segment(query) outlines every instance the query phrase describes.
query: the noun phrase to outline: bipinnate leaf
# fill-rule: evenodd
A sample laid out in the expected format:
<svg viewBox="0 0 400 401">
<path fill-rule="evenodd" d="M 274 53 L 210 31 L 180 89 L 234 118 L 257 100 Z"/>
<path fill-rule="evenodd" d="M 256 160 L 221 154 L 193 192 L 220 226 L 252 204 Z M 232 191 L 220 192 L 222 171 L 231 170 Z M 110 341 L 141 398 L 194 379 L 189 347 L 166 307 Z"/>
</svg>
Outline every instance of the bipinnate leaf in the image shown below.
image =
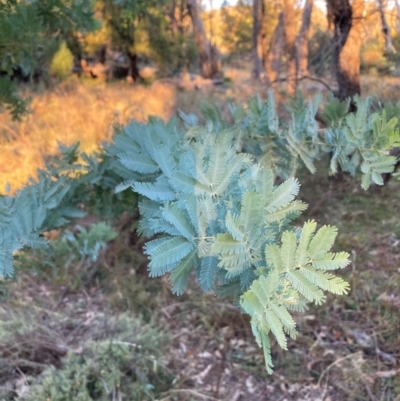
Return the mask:
<svg viewBox="0 0 400 401">
<path fill-rule="evenodd" d="M 159 165 L 152 160 L 149 156 L 143 154 L 135 153 L 137 154 L 131 153 L 122 153 L 118 155 L 118 156 L 121 163 L 127 168 L 132 171 L 144 174 L 151 174 L 157 172 L 159 169 Z"/>
<path fill-rule="evenodd" d="M 321 289 L 312 283 L 298 271 L 290 271 L 286 273 L 286 277 L 295 289 L 307 299 L 312 302 L 316 304 L 321 304 L 326 299 Z"/>
<path fill-rule="evenodd" d="M 295 263 L 296 241 L 296 235 L 292 232 L 286 231 L 282 234 L 281 257 L 283 264 L 283 268 L 286 272 L 295 268 Z"/>
<path fill-rule="evenodd" d="M 275 244 L 270 244 L 272 245 L 266 245 L 265 250 L 265 255 L 268 265 L 278 270 L 278 271 L 282 270 L 283 266 L 283 264 L 280 250 L 279 246 Z"/>
<path fill-rule="evenodd" d="M 267 168 L 260 168 L 257 175 L 256 184 L 256 189 L 259 194 L 263 200 L 267 204 L 272 197 L 273 189 L 274 178 L 274 174 L 272 170 Z"/>
<path fill-rule="evenodd" d="M 195 266 L 198 262 L 197 253 L 197 249 L 194 249 L 184 258 L 178 263 L 172 271 L 169 278 L 170 282 L 172 286 L 172 292 L 177 295 L 182 295 L 186 291 L 190 278 L 192 272 Z"/>
<path fill-rule="evenodd" d="M 156 162 L 159 167 L 165 175 L 169 178 L 175 176 L 176 164 L 177 164 L 170 150 L 167 146 L 157 146 L 153 151 L 153 155 Z"/>
<path fill-rule="evenodd" d="M 214 256 L 207 256 L 202 258 L 201 257 L 200 274 L 200 286 L 204 292 L 213 290 L 215 285 L 216 274 L 218 270 L 218 258 Z"/>
<path fill-rule="evenodd" d="M 226 165 L 227 161 L 227 149 L 225 149 L 220 146 L 214 146 L 211 150 L 211 154 L 206 175 L 208 179 L 211 184 L 212 188 L 218 187 L 221 182 L 224 175 Z"/>
<path fill-rule="evenodd" d="M 134 182 L 133 187 L 134 191 L 154 201 L 171 201 L 175 199 L 177 194 L 173 191 L 167 183 L 163 183 L 158 182 L 154 183 L 142 182 Z"/>
<path fill-rule="evenodd" d="M 371 183 L 371 173 L 369 172 L 362 175 L 361 187 L 365 190 L 366 190 L 370 187 Z"/>
<path fill-rule="evenodd" d="M 160 276 L 171 270 L 175 267 L 174 264 L 178 264 L 180 260 L 187 256 L 194 247 L 194 242 L 189 242 L 186 238 L 179 236 L 174 237 L 164 237 L 150 242 L 146 244 L 145 253 L 150 256 L 150 261 L 149 265 L 150 273 L 152 277 Z"/>
<path fill-rule="evenodd" d="M 261 332 L 261 339 L 264 357 L 266 369 L 268 374 L 272 374 L 273 372 L 273 366 L 271 354 L 271 348 L 270 341 L 268 335 L 263 332 Z"/>
<path fill-rule="evenodd" d="M 297 200 L 290 203 L 286 206 L 274 212 L 269 213 L 265 214 L 264 219 L 265 223 L 281 222 L 284 219 L 291 213 L 296 213 L 301 212 L 307 209 L 308 205 L 301 201 L 297 201 Z"/>
<path fill-rule="evenodd" d="M 225 223 L 228 231 L 232 236 L 235 240 L 240 242 L 243 241 L 244 236 L 244 232 L 240 226 L 240 221 L 239 216 L 232 214 L 229 210 L 226 215 Z"/>
<path fill-rule="evenodd" d="M 313 235 L 316 229 L 317 223 L 312 220 L 305 223 L 302 229 L 298 247 L 297 248 L 295 258 L 295 263 L 298 267 L 303 265 L 307 262 L 308 256 L 308 248 Z"/>
<path fill-rule="evenodd" d="M 242 252 L 231 255 L 221 255 L 219 261 L 218 266 L 225 269 L 227 272 L 227 278 L 235 277 L 240 274 L 245 270 L 251 267 L 252 262 L 251 261 L 251 253 L 247 249 Z"/>
<path fill-rule="evenodd" d="M 165 219 L 177 229 L 180 234 L 190 241 L 196 236 L 195 230 L 186 214 L 181 210 L 173 203 L 167 203 L 162 209 L 162 214 Z"/>
<path fill-rule="evenodd" d="M 220 254 L 224 256 L 227 255 L 231 255 L 243 253 L 246 249 L 246 244 L 242 242 L 238 241 L 233 238 L 231 234 L 227 233 L 221 233 L 216 236 L 213 249 L 215 253 Z"/>
<path fill-rule="evenodd" d="M 186 194 L 191 194 L 193 193 L 196 186 L 196 180 L 190 177 L 179 171 L 174 171 L 174 175 L 169 178 L 169 183 L 172 188 L 176 191 L 178 192 L 182 192 Z"/>
<path fill-rule="evenodd" d="M 138 205 L 141 216 L 146 218 L 150 218 L 159 217 L 161 214 L 161 209 L 160 211 L 161 206 L 159 202 L 148 200 L 150 199 L 143 199 Z"/>
<path fill-rule="evenodd" d="M 392 173 L 394 170 L 397 160 L 397 158 L 393 156 L 383 156 L 375 160 L 370 163 L 370 169 L 378 173 Z"/>
<path fill-rule="evenodd" d="M 252 160 L 250 155 L 243 153 L 241 154 L 235 155 L 232 159 L 227 165 L 224 172 L 223 176 L 218 183 L 214 188 L 214 192 L 218 195 L 223 195 L 227 188 L 230 183 L 240 171 L 242 169 L 247 166 L 251 165 Z"/>
<path fill-rule="evenodd" d="M 274 302 L 270 303 L 270 307 L 278 318 L 279 318 L 285 328 L 290 329 L 295 329 L 296 325 L 295 320 L 294 322 L 293 318 L 285 307 Z"/>
<path fill-rule="evenodd" d="M 204 197 L 199 197 L 197 200 L 197 206 L 199 218 L 208 226 L 209 226 L 212 221 L 216 220 L 217 217 L 215 205 L 212 198 L 209 196 L 202 196 Z"/>
<path fill-rule="evenodd" d="M 266 206 L 266 212 L 271 213 L 276 211 L 286 206 L 293 201 L 295 197 L 298 193 L 300 186 L 299 181 L 295 178 L 290 178 L 283 183 L 273 192 L 272 199 Z"/>
<path fill-rule="evenodd" d="M 265 312 L 265 318 L 267 323 L 281 348 L 286 350 L 287 348 L 287 340 L 285 334 L 283 330 L 283 326 L 281 321 L 274 312 L 273 310 L 269 309 L 268 308 Z"/>
<path fill-rule="evenodd" d="M 262 220 L 263 210 L 262 212 L 263 201 L 261 197 L 257 192 L 253 191 L 246 191 L 243 195 L 242 200 L 242 204 L 240 216 L 240 225 L 243 229 L 243 233 L 248 233 L 252 230 L 255 225 L 259 225 Z"/>
<path fill-rule="evenodd" d="M 312 283 L 324 290 L 328 291 L 335 294 L 342 295 L 347 293 L 349 289 L 349 284 L 342 279 L 330 273 L 318 270 L 310 266 L 306 266 L 299 269 L 300 273 Z"/>
<path fill-rule="evenodd" d="M 318 269 L 323 270 L 332 270 L 341 269 L 349 265 L 350 261 L 349 259 L 350 255 L 346 252 L 332 253 L 328 252 L 321 258 L 317 260 L 315 258 L 312 262 L 313 266 Z"/>
<path fill-rule="evenodd" d="M 313 238 L 309 246 L 308 250 L 308 254 L 311 259 L 319 259 L 325 255 L 332 247 L 336 238 L 337 234 L 337 228 L 332 226 L 324 226 L 318 230 L 316 234 Z"/>
</svg>

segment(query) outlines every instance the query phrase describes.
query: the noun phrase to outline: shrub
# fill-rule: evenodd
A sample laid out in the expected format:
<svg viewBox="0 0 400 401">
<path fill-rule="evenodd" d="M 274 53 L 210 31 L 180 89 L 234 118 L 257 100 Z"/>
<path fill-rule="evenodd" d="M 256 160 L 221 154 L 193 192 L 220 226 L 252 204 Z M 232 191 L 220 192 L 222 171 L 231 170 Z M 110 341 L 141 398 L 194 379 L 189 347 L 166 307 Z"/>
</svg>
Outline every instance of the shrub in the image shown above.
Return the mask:
<svg viewBox="0 0 400 401">
<path fill-rule="evenodd" d="M 69 351 L 60 369 L 51 367 L 44 371 L 37 384 L 33 385 L 25 401 L 49 400 L 53 401 L 76 400 L 83 401 L 107 401 L 111 399 L 123 399 L 127 401 L 148 400 L 153 400 L 157 394 L 166 390 L 171 386 L 172 378 L 160 360 L 162 356 L 162 349 L 165 344 L 165 337 L 154 329 L 144 326 L 140 320 L 133 319 L 123 315 L 119 321 L 111 322 L 111 327 L 115 324 L 114 333 L 110 332 L 105 339 L 95 339 L 79 349 Z"/>
<path fill-rule="evenodd" d="M 65 41 L 63 41 L 60 45 L 59 49 L 54 55 L 50 65 L 50 74 L 60 80 L 64 80 L 68 78 L 72 73 L 74 62 L 74 57 L 72 53 L 69 49 Z"/>
<path fill-rule="evenodd" d="M 321 304 L 325 299 L 324 290 L 338 295 L 347 293 L 349 286 L 345 281 L 331 274 L 332 270 L 344 268 L 351 262 L 347 252 L 331 252 L 337 233 L 336 228 L 328 225 L 318 229 L 313 220 L 300 227 L 293 222 L 308 206 L 296 198 L 300 186 L 295 176 L 298 166 L 302 164 L 312 173 L 316 172 L 315 161 L 324 153 L 331 153 L 330 172 L 336 173 L 339 167 L 352 175 L 362 173 L 361 186 L 367 190 L 372 183 L 383 185 L 382 173 L 392 173 L 398 160 L 388 152 L 400 144 L 397 118 L 388 120 L 385 109 L 371 114 L 371 99 L 363 100 L 356 98 L 357 112 L 349 112 L 349 102 L 340 102 L 332 97 L 325 106 L 322 117 L 328 126 L 322 134 L 315 119 L 319 104 L 319 97 L 307 104 L 301 96 L 289 105 L 293 117 L 289 122 L 279 120 L 272 91 L 265 103 L 257 97 L 249 101 L 246 108 L 231 106 L 233 124 L 226 124 L 217 108 L 204 105 L 202 109 L 206 124 L 199 127 L 197 116 L 181 114 L 184 130 L 175 118 L 166 125 L 161 119 L 151 118 L 147 124 L 132 122 L 115 136 L 113 142 L 106 147 L 101 167 L 94 160 L 89 166 L 89 173 L 74 180 L 60 168 L 39 173 L 39 182 L 25 188 L 14 197 L 6 196 L 0 202 L 4 217 L 0 213 L 0 245 L 3 249 L 0 272 L 9 277 L 13 271 L 13 254 L 24 246 L 36 248 L 48 245 L 38 235 L 45 227 L 61 225 L 76 213 L 69 205 L 87 199 L 88 187 L 102 183 L 107 190 L 116 182 L 115 192 L 134 193 L 141 195 L 139 233 L 147 237 L 158 236 L 146 244 L 145 253 L 150 257 L 149 270 L 152 277 L 169 274 L 174 293 L 181 294 L 185 291 L 191 274 L 195 274 L 201 288 L 222 297 L 232 297 L 234 303 L 251 316 L 252 330 L 259 345 L 263 347 L 267 370 L 272 371 L 270 336 L 275 337 L 282 348 L 287 348 L 286 335 L 296 338 L 296 325 L 289 311 L 304 311 L 309 303 Z M 70 163 L 66 167 L 67 172 L 83 168 Z M 386 108 L 389 115 L 397 108 Z"/>
<path fill-rule="evenodd" d="M 169 341 L 169 336 L 144 323 L 141 319 L 122 314 L 117 318 L 106 313 L 94 313 L 90 320 L 90 324 L 86 323 L 86 317 L 80 318 L 75 306 L 71 310 L 74 315 L 68 315 L 66 311 L 56 313 L 43 320 L 40 308 L 26 308 L 22 313 L 0 308 L 0 400 L 5 401 L 21 400 L 28 401 L 50 400 L 55 401 L 73 400 L 86 401 L 107 401 L 111 399 L 138 400 L 151 400 L 171 387 L 173 378 L 164 365 L 163 357 L 164 351 Z M 24 371 L 25 384 L 30 384 L 23 389 L 18 387 L 18 379 Z M 69 337 L 70 332 L 79 329 L 79 337 Z"/>
</svg>

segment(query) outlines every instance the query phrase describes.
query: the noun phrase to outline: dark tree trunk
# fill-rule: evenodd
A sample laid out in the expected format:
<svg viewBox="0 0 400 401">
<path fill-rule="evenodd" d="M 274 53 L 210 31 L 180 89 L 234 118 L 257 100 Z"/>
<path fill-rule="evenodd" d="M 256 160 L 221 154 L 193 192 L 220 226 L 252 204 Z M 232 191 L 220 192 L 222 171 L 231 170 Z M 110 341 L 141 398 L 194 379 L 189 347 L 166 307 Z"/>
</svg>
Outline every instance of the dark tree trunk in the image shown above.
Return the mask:
<svg viewBox="0 0 400 401">
<path fill-rule="evenodd" d="M 303 13 L 301 29 L 297 41 L 297 78 L 299 79 L 304 76 L 308 75 L 308 46 L 309 32 L 311 20 L 311 16 L 313 7 L 314 0 L 306 0 Z"/>
<path fill-rule="evenodd" d="M 362 42 L 364 0 L 354 0 L 351 6 L 349 0 L 328 0 L 328 18 L 334 25 L 334 66 L 339 89 L 338 94 L 339 99 L 343 100 L 348 98 L 352 98 L 361 92 L 360 81 L 360 53 Z M 354 110 L 355 106 L 353 102 L 351 109 Z"/>
<path fill-rule="evenodd" d="M 218 50 L 215 45 L 212 45 L 209 41 L 206 35 L 204 26 L 196 0 L 186 0 L 187 8 L 192 21 L 193 29 L 199 57 L 201 74 L 203 78 L 214 78 L 221 75 L 221 63 Z"/>
<path fill-rule="evenodd" d="M 386 19 L 384 7 L 383 0 L 379 0 L 378 2 L 378 6 L 381 18 L 382 28 L 382 33 L 384 37 L 386 51 L 394 53 L 396 53 L 396 50 L 392 42 L 392 39 L 389 26 Z"/>
<path fill-rule="evenodd" d="M 263 46 L 262 35 L 263 9 L 262 4 L 264 0 L 253 0 L 253 31 L 252 35 L 253 49 L 253 77 L 256 79 L 260 79 L 262 74 Z"/>
<path fill-rule="evenodd" d="M 131 77 L 134 82 L 140 79 L 141 78 L 140 75 L 138 67 L 138 61 L 137 54 L 129 51 L 127 53 L 129 60 L 129 69 L 128 76 Z"/>
<path fill-rule="evenodd" d="M 296 91 L 297 85 L 297 68 L 296 45 L 296 31 L 295 8 L 294 0 L 284 0 L 284 10 L 283 17 L 284 27 L 285 47 L 287 58 L 287 87 L 286 91 L 290 96 L 294 96 Z"/>
<path fill-rule="evenodd" d="M 267 78 L 269 85 L 273 88 L 276 86 L 278 78 L 281 61 L 284 45 L 284 29 L 283 14 L 282 11 L 279 15 L 278 23 L 276 27 L 272 36 L 271 41 L 268 52 L 264 58 L 264 66 L 267 74 Z"/>
</svg>

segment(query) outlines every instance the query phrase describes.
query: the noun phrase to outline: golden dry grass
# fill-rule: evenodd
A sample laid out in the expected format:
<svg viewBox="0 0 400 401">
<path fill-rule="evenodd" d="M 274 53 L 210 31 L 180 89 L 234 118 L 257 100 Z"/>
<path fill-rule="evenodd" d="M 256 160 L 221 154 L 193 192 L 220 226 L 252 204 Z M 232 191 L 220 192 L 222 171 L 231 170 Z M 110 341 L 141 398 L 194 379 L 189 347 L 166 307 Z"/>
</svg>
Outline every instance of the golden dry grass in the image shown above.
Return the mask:
<svg viewBox="0 0 400 401">
<path fill-rule="evenodd" d="M 173 86 L 156 82 L 150 87 L 131 85 L 125 83 L 103 84 L 93 86 L 83 85 L 72 81 L 58 87 L 55 91 L 39 94 L 32 94 L 31 113 L 21 122 L 12 121 L 7 113 L 0 113 L 0 193 L 4 190 L 6 184 L 10 182 L 14 190 L 24 184 L 30 176 L 34 175 L 37 169 L 43 166 L 43 157 L 57 154 L 58 140 L 67 145 L 80 142 L 82 151 L 90 153 L 97 149 L 101 141 L 109 139 L 112 132 L 112 128 L 115 123 L 125 123 L 130 119 L 145 121 L 148 115 L 157 115 L 167 120 L 175 112 L 176 96 L 176 91 Z"/>
</svg>

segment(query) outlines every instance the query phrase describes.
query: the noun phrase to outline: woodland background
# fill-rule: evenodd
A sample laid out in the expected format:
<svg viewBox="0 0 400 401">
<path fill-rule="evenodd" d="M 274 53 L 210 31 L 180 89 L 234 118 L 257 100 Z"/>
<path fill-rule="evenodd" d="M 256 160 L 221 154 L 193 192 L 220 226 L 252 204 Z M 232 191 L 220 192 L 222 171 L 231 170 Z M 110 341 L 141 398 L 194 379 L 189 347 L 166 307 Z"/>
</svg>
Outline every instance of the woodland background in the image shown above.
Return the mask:
<svg viewBox="0 0 400 401">
<path fill-rule="evenodd" d="M 43 388 L 53 388 L 52 401 L 73 399 L 96 400 L 95 377 L 111 377 L 127 394 L 121 399 L 132 400 L 400 400 L 400 316 L 400 230 L 399 181 L 364 192 L 352 178 L 344 175 L 338 180 L 328 176 L 328 159 L 322 159 L 316 176 L 300 170 L 301 198 L 310 205 L 303 218 L 339 226 L 339 247 L 352 253 L 352 265 L 341 274 L 351 283 L 351 293 L 344 297 L 330 297 L 327 303 L 296 317 L 300 335 L 284 354 L 274 347 L 275 373 L 267 377 L 261 353 L 253 339 L 246 319 L 231 305 L 199 291 L 193 282 L 188 293 L 178 298 L 171 295 L 168 280 L 147 278 L 147 262 L 142 253 L 142 240 L 133 233 L 138 220 L 134 209 L 116 221 L 105 217 L 107 224 L 90 215 L 62 232 L 45 233 L 54 240 L 50 253 L 38 252 L 18 258 L 18 275 L 14 280 L 0 283 L 0 400 L 32 399 L 41 400 Z M 396 1 L 330 0 L 326 2 L 251 0 L 217 6 L 208 0 L 97 0 L 90 2 L 71 0 L 0 0 L 0 194 L 9 182 L 11 193 L 23 186 L 39 167 L 58 154 L 58 141 L 70 146 L 79 140 L 82 151 L 95 152 L 102 141 L 111 139 L 115 128 L 133 119 L 145 122 L 150 114 L 168 120 L 180 110 L 198 113 L 202 102 L 218 104 L 224 118 L 229 119 L 229 102 L 242 103 L 257 93 L 264 99 L 270 87 L 275 91 L 282 119 L 290 116 L 286 106 L 296 106 L 296 89 L 307 98 L 319 92 L 326 99 L 331 91 L 340 99 L 373 96 L 374 104 L 399 101 L 400 82 L 400 4 Z M 118 399 L 118 392 L 101 389 L 107 400 Z M 115 349 L 103 345 L 116 337 L 120 343 Z M 127 344 L 139 344 L 142 350 L 133 352 Z M 140 374 L 130 374 L 132 363 Z"/>
</svg>

